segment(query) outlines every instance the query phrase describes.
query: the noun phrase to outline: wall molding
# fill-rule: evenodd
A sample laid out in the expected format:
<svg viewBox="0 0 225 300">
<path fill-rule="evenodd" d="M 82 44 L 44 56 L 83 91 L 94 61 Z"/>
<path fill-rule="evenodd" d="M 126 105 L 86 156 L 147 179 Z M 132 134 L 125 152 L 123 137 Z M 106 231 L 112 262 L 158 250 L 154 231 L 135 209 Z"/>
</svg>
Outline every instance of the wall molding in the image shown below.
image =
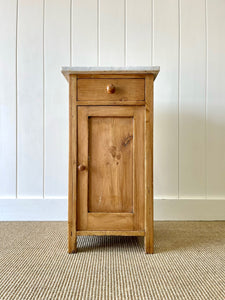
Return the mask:
<svg viewBox="0 0 225 300">
<path fill-rule="evenodd" d="M 188 199 L 178 199 L 155 199 L 154 204 L 154 212 L 155 220 L 177 220 L 181 221 L 184 220 L 201 221 L 212 220 L 210 221 L 217 220 L 225 220 L 225 199 L 220 198 L 218 199 L 215 198 L 211 199 L 196 199 L 192 198 Z"/>
<path fill-rule="evenodd" d="M 37 197 L 29 198 L 0 198 L 0 221 L 63 221 L 67 220 L 67 198 L 57 198 L 59 197 L 43 198 Z"/>
<path fill-rule="evenodd" d="M 44 198 L 38 197 L 15 198 L 11 197 L 7 197 L 3 198 L 0 198 L 0 221 L 67 221 L 67 197 L 48 197 Z M 163 221 L 167 220 L 180 221 L 184 220 L 199 221 L 225 220 L 225 199 L 221 198 L 205 199 L 200 199 L 192 198 L 188 199 L 166 198 L 161 198 L 157 197 L 154 201 L 154 219 Z"/>
</svg>

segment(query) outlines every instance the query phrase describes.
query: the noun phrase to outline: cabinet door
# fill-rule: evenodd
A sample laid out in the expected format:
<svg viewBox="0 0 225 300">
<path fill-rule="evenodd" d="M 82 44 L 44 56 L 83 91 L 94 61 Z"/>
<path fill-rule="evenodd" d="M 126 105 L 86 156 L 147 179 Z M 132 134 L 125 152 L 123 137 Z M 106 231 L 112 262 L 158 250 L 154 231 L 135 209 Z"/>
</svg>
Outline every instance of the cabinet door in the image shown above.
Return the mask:
<svg viewBox="0 0 225 300">
<path fill-rule="evenodd" d="M 144 172 L 145 168 L 144 163 L 144 123 L 145 115 L 144 107 L 80 106 L 78 109 L 78 163 L 77 218 L 77 230 L 144 230 Z"/>
</svg>

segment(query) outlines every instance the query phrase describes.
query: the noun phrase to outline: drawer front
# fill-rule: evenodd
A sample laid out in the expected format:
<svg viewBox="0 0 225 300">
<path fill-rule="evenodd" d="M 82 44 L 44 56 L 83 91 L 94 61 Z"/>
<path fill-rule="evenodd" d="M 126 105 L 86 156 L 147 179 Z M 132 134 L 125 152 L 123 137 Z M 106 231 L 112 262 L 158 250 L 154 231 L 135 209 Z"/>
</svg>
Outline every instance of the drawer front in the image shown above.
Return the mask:
<svg viewBox="0 0 225 300">
<path fill-rule="evenodd" d="M 78 101 L 143 101 L 145 97 L 144 98 L 145 88 L 145 81 L 143 78 L 137 79 L 139 78 L 130 79 L 132 78 L 122 79 L 114 79 L 108 78 L 106 79 L 78 79 L 78 84 L 77 97 Z"/>
</svg>

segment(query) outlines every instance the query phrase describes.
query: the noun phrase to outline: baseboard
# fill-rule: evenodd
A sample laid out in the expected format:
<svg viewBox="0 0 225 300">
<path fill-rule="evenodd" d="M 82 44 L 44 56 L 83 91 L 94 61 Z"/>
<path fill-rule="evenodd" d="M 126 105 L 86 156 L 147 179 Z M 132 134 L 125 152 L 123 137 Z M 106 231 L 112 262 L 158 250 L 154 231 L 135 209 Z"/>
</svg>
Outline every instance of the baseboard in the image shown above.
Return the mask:
<svg viewBox="0 0 225 300">
<path fill-rule="evenodd" d="M 213 221 L 214 220 L 225 220 L 225 199 L 155 199 L 154 204 L 154 220 L 190 220 L 194 221 L 200 220 L 204 221 L 209 220 Z"/>
<path fill-rule="evenodd" d="M 17 199 L 11 198 L 4 198 L 0 199 L 0 221 L 67 221 L 67 198 L 51 197 L 53 198 L 21 198 Z M 220 220 L 225 220 L 225 199 L 160 199 L 158 198 L 154 200 L 154 219 L 157 220 Z"/>
<path fill-rule="evenodd" d="M 0 221 L 59 221 L 63 221 L 67 220 L 67 198 L 25 198 L 13 199 L 7 198 L 9 199 L 0 199 Z"/>
</svg>

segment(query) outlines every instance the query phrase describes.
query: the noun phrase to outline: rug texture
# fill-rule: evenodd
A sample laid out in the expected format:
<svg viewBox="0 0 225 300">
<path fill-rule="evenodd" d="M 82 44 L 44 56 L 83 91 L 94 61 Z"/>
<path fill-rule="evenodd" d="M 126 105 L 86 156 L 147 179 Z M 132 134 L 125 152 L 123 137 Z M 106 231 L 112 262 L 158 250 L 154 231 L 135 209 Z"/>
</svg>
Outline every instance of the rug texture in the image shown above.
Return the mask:
<svg viewBox="0 0 225 300">
<path fill-rule="evenodd" d="M 189 299 L 225 300 L 225 222 L 155 222 L 155 255 L 145 255 L 143 245 L 143 238 L 129 237 L 78 237 L 78 254 L 67 254 L 67 222 L 0 222 L 0 300 L 33 299 L 128 299 Z"/>
</svg>

